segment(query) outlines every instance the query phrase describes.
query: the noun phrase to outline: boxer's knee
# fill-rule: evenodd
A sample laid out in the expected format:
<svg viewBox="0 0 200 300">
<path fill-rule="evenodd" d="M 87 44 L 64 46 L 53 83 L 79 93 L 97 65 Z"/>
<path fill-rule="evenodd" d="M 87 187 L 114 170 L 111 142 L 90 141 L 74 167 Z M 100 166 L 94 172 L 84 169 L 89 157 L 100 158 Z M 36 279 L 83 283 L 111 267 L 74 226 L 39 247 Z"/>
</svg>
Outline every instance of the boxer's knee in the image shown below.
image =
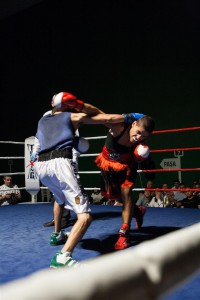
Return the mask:
<svg viewBox="0 0 200 300">
<path fill-rule="evenodd" d="M 88 227 L 92 222 L 93 219 L 90 213 L 80 213 L 82 214 L 78 214 L 77 217 L 80 222 L 81 220 L 81 222 L 84 227 Z"/>
</svg>

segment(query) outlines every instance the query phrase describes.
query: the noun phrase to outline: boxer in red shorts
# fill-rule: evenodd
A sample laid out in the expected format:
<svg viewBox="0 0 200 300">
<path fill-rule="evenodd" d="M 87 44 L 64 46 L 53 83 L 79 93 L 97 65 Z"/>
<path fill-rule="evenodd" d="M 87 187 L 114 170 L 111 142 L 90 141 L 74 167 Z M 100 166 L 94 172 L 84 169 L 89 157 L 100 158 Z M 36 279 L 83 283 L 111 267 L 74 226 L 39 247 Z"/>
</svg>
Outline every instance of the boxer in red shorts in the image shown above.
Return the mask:
<svg viewBox="0 0 200 300">
<path fill-rule="evenodd" d="M 150 135 L 154 128 L 154 120 L 150 117 L 142 114 L 132 113 L 130 114 L 124 114 L 124 122 L 117 124 L 108 124 L 110 129 L 107 135 L 106 141 L 101 153 L 96 159 L 95 162 L 101 170 L 102 180 L 102 195 L 110 199 L 115 199 L 120 198 L 123 204 L 122 211 L 122 225 L 119 232 L 119 237 L 115 245 L 115 250 L 121 250 L 130 246 L 130 242 L 129 233 L 132 216 L 136 217 L 137 228 L 141 226 L 143 221 L 142 215 L 145 211 L 135 211 L 139 209 L 134 204 L 132 193 L 137 174 L 137 163 L 147 158 L 150 152 L 146 142 L 147 139 Z M 140 147 L 142 147 L 142 152 L 140 156 Z"/>
</svg>

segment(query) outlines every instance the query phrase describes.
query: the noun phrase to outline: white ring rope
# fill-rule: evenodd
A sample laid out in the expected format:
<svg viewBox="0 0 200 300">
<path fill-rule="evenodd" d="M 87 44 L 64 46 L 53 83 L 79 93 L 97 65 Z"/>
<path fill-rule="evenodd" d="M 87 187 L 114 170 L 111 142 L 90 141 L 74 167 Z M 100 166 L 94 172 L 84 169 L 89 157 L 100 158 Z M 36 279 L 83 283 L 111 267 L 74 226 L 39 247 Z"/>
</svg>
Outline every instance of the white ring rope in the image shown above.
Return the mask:
<svg viewBox="0 0 200 300">
<path fill-rule="evenodd" d="M 145 300 L 156 300 L 179 285 L 185 283 L 185 280 L 195 274 L 200 270 L 200 224 L 196 224 L 155 239 L 151 241 L 147 241 L 137 246 L 122 251 L 104 255 L 84 262 L 86 264 L 74 269 L 66 269 L 54 270 L 44 269 L 24 278 L 0 286 L 0 294 L 2 300 L 34 300 L 38 299 L 59 300 L 93 300 L 107 300 L 111 299 L 120 300 L 136 300 L 140 299 Z"/>
<path fill-rule="evenodd" d="M 79 156 L 84 157 L 97 156 L 101 153 L 95 153 L 93 154 L 82 154 Z"/>
<path fill-rule="evenodd" d="M 0 159 L 3 159 L 1 160 L 6 159 L 24 159 L 26 157 L 22 156 L 24 157 L 0 157 Z"/>
<path fill-rule="evenodd" d="M 102 172 L 100 171 L 79 171 L 79 174 L 99 174 Z"/>
<path fill-rule="evenodd" d="M 0 143 L 4 143 L 13 144 L 20 144 L 24 145 L 26 143 L 22 142 L 8 141 L 0 141 Z"/>
<path fill-rule="evenodd" d="M 13 191 L 19 190 L 23 190 L 26 188 L 24 187 L 16 187 L 18 188 L 13 188 L 5 189 L 1 190 L 1 192 L 10 191 L 15 190 Z"/>
<path fill-rule="evenodd" d="M 15 175 L 23 175 L 26 173 L 24 172 L 17 172 L 15 173 L 0 173 L 0 176 Z"/>
<path fill-rule="evenodd" d="M 107 138 L 105 137 L 107 136 L 98 136 L 94 137 L 84 137 L 85 139 L 90 140 L 103 139 Z"/>
</svg>

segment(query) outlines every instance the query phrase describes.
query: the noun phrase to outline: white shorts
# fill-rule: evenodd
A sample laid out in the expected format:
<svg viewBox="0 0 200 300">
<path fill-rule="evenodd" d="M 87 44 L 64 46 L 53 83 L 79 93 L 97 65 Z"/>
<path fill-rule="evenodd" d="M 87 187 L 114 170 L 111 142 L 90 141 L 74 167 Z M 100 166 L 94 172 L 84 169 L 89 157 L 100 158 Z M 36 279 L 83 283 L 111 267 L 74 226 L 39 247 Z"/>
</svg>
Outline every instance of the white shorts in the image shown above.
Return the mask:
<svg viewBox="0 0 200 300">
<path fill-rule="evenodd" d="M 34 166 L 35 170 L 39 177 L 42 184 L 46 186 L 54 195 L 56 202 L 61 205 L 64 204 L 65 208 L 72 210 L 77 214 L 80 213 L 90 212 L 91 210 L 89 206 L 89 200 L 87 195 L 83 191 L 81 187 L 79 179 L 77 177 L 77 170 L 71 159 L 60 157 L 62 158 L 57 158 L 46 161 L 35 161 Z"/>
</svg>

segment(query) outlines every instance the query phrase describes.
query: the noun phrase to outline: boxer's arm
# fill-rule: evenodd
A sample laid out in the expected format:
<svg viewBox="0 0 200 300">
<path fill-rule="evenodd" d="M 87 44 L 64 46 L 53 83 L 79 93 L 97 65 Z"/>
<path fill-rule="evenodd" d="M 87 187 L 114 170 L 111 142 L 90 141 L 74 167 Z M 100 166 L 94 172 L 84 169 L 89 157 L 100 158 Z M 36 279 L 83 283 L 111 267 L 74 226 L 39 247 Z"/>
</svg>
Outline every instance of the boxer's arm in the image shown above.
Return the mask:
<svg viewBox="0 0 200 300">
<path fill-rule="evenodd" d="M 80 111 L 88 115 L 104 114 L 104 112 L 98 108 L 88 103 L 84 103 L 83 107 L 84 108 Z"/>
<path fill-rule="evenodd" d="M 124 116 L 119 114 L 99 114 L 92 116 L 88 116 L 87 114 L 81 113 L 72 113 L 71 115 L 71 119 L 74 126 L 76 128 L 80 127 L 81 125 L 88 124 L 101 124 L 107 126 L 105 127 L 109 127 L 113 125 L 114 124 L 119 124 L 124 122 Z"/>
</svg>

